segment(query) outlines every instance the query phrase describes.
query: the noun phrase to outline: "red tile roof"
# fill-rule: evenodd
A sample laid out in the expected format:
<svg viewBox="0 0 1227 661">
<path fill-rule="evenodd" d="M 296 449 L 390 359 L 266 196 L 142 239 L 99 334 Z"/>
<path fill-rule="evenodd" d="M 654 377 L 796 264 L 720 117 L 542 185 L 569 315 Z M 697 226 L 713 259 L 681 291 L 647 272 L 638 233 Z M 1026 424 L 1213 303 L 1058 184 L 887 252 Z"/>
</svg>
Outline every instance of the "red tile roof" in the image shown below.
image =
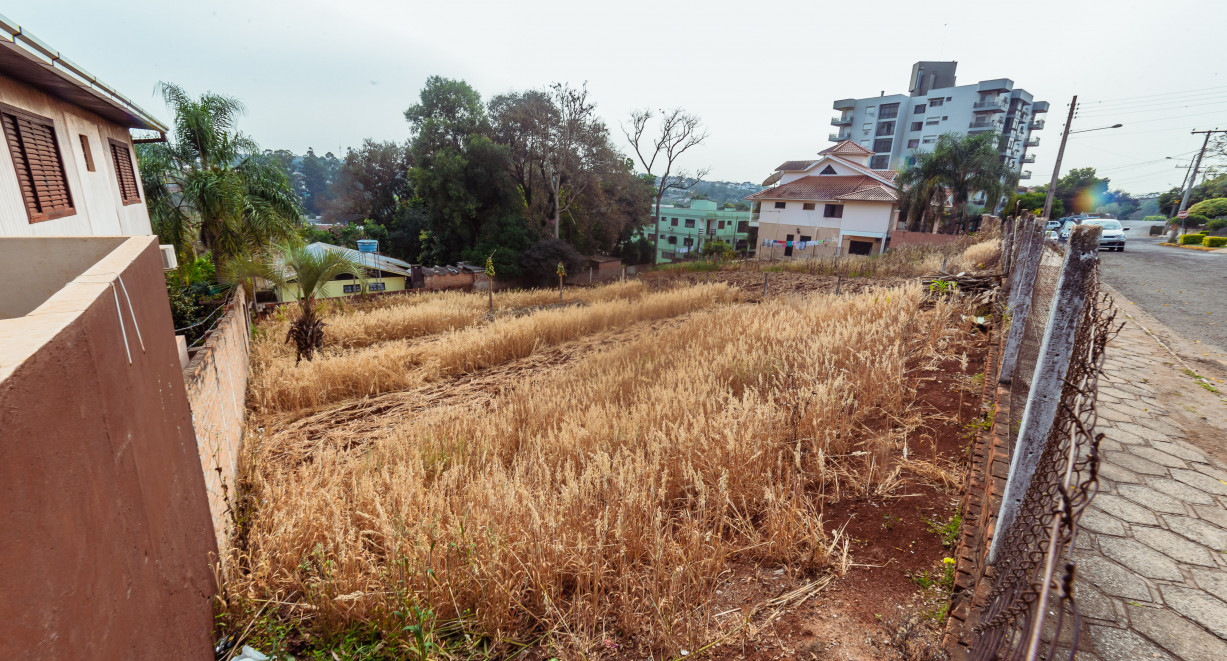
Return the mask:
<svg viewBox="0 0 1227 661">
<path fill-rule="evenodd" d="M 821 155 L 836 154 L 849 154 L 870 155 L 874 153 L 870 150 L 865 148 L 850 140 L 844 140 L 818 153 Z"/>
<path fill-rule="evenodd" d="M 783 163 L 774 170 L 778 171 L 802 171 L 817 163 L 817 160 L 790 160 Z"/>
<path fill-rule="evenodd" d="M 809 176 L 748 196 L 746 200 L 839 200 L 844 199 L 878 201 L 893 201 L 897 199 L 894 192 L 887 186 L 871 177 L 863 175 L 826 175 L 824 176 Z"/>
</svg>

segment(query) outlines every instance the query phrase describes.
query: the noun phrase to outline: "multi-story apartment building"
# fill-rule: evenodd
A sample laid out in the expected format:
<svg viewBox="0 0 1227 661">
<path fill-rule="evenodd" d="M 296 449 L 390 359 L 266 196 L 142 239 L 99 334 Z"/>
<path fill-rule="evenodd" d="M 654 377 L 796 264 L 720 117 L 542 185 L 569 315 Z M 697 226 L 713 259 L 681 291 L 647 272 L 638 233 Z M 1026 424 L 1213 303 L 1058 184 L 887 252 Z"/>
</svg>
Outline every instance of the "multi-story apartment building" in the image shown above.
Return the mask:
<svg viewBox="0 0 1227 661">
<path fill-rule="evenodd" d="M 689 208 L 668 206 L 661 206 L 659 222 L 653 217 L 651 224 L 642 231 L 649 241 L 653 240 L 659 227 L 660 238 L 656 263 L 667 263 L 693 253 L 698 253 L 708 241 L 722 241 L 736 250 L 743 251 L 754 246 L 749 245 L 751 213 L 747 211 L 737 211 L 717 208 L 717 203 L 710 200 L 692 200 Z"/>
<path fill-rule="evenodd" d="M 1032 175 L 1024 166 L 1035 161 L 1027 151 L 1039 144 L 1039 138 L 1031 134 L 1044 127 L 1044 119 L 1038 117 L 1049 110 L 1048 102 L 1033 100 L 1033 95 L 1005 78 L 985 80 L 969 85 L 955 86 L 956 62 L 922 62 L 913 65 L 908 93 L 858 99 L 842 99 L 834 102 L 833 107 L 842 113 L 831 122 L 838 129 L 828 137 L 833 142 L 850 140 L 871 151 L 870 166 L 875 169 L 901 169 L 917 151 L 931 150 L 939 135 L 946 133 L 969 134 L 991 132 L 1002 136 L 1001 159 L 1018 173 L 1024 184 Z"/>
</svg>

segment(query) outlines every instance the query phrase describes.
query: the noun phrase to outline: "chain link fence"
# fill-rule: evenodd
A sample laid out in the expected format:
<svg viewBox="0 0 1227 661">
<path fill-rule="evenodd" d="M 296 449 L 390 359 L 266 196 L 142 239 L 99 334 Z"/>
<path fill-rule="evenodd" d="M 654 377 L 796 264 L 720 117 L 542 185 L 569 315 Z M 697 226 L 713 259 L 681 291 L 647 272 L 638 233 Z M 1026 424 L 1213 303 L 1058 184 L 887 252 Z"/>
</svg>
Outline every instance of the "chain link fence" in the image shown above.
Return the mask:
<svg viewBox="0 0 1227 661">
<path fill-rule="evenodd" d="M 1035 221 L 1024 220 L 1011 241 L 1009 310 L 1011 329 L 1003 354 L 1001 381 L 1009 383 L 1009 448 L 1011 467 L 989 558 L 993 568 L 993 585 L 978 615 L 970 659 L 1074 659 L 1081 622 L 1073 589 L 1076 565 L 1072 557 L 1081 513 L 1097 489 L 1098 451 L 1095 400 L 1106 344 L 1118 329 L 1110 298 L 1099 289 L 1096 228 L 1075 232 L 1066 249 L 1045 242 Z"/>
</svg>

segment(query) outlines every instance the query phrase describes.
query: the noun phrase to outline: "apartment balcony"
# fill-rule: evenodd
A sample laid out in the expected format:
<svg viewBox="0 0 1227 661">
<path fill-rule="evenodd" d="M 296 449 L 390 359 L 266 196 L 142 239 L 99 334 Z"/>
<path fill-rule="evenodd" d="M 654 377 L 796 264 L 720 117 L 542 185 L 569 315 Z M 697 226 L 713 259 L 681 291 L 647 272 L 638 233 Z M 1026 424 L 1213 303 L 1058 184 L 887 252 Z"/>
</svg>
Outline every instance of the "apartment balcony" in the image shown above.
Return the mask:
<svg viewBox="0 0 1227 661">
<path fill-rule="evenodd" d="M 832 118 L 831 125 L 836 126 L 847 126 L 852 124 L 853 118 L 850 114 L 849 116 L 838 117 Z"/>
<path fill-rule="evenodd" d="M 1036 114 L 1041 113 L 1047 113 L 1049 110 L 1049 103 L 1045 101 L 1037 101 L 1033 103 L 1032 113 Z"/>
<path fill-rule="evenodd" d="M 1030 126 L 1030 130 L 1042 130 L 1045 125 L 1045 120 L 1039 119 L 1031 122 Z"/>
<path fill-rule="evenodd" d="M 981 92 L 1000 91 L 1009 91 L 1013 90 L 1013 80 L 1003 78 L 1001 79 L 995 79 L 980 81 L 977 86 L 977 91 Z"/>
<path fill-rule="evenodd" d="M 844 99 L 838 100 L 833 103 L 833 109 L 838 110 L 853 109 L 856 105 L 856 99 L 850 99 Z"/>
<path fill-rule="evenodd" d="M 1028 154 L 1021 159 L 1021 163 L 1026 164 L 1031 164 L 1036 162 L 1036 156 Z"/>
<path fill-rule="evenodd" d="M 1032 174 L 1030 170 L 1021 171 L 1019 176 L 1020 180 L 1027 180 L 1031 179 Z"/>
<path fill-rule="evenodd" d="M 969 129 L 973 131 L 985 131 L 992 130 L 997 131 L 1002 128 L 1002 122 L 998 121 L 974 121 L 969 124 Z"/>
<path fill-rule="evenodd" d="M 1024 143 L 1024 147 L 1030 148 L 1038 146 L 1040 143 L 1040 138 L 1036 136 L 1032 136 Z"/>
<path fill-rule="evenodd" d="M 837 133 L 829 133 L 829 140 L 832 142 L 839 142 L 845 140 L 851 139 L 851 131 L 841 131 Z"/>
<path fill-rule="evenodd" d="M 996 100 L 980 101 L 973 104 L 973 112 L 1005 112 L 1008 108 L 1008 101 L 1000 99 L 994 99 Z"/>
</svg>

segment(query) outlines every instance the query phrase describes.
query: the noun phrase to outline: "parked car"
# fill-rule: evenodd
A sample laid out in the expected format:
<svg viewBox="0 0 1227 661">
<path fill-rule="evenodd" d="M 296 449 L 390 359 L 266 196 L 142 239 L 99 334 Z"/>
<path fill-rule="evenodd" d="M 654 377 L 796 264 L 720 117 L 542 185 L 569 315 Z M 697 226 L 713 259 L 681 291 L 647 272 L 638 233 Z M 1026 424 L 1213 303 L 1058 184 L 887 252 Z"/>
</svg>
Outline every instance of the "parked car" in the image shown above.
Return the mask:
<svg viewBox="0 0 1227 661">
<path fill-rule="evenodd" d="M 1099 226 L 1102 228 L 1099 242 L 1100 249 L 1109 250 L 1124 251 L 1126 244 L 1125 232 L 1130 228 L 1124 228 L 1118 220 L 1114 219 L 1087 219 L 1081 224 Z"/>
<path fill-rule="evenodd" d="M 1057 230 L 1061 227 L 1062 221 L 1058 219 L 1049 219 L 1046 224 L 1045 231 L 1049 231 L 1049 232 Z"/>
<path fill-rule="evenodd" d="M 1078 221 L 1071 219 L 1066 219 L 1061 226 L 1060 230 L 1058 230 L 1058 240 L 1063 243 L 1067 241 L 1072 230 L 1072 228 L 1078 225 Z"/>
</svg>

